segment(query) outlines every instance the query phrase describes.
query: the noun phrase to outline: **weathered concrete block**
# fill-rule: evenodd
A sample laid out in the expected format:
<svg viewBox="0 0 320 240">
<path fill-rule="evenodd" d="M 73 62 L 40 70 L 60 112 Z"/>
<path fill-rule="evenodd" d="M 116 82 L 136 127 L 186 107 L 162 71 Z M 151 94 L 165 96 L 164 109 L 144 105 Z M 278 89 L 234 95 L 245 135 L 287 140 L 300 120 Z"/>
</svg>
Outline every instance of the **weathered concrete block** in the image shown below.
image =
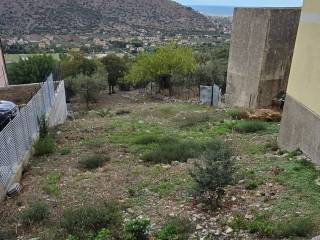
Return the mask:
<svg viewBox="0 0 320 240">
<path fill-rule="evenodd" d="M 272 105 L 272 100 L 281 92 L 286 91 L 290 69 L 300 17 L 301 8 L 236 8 L 234 14 L 232 39 L 231 41 L 227 82 L 226 101 L 227 105 L 249 108 L 267 107 Z"/>
</svg>

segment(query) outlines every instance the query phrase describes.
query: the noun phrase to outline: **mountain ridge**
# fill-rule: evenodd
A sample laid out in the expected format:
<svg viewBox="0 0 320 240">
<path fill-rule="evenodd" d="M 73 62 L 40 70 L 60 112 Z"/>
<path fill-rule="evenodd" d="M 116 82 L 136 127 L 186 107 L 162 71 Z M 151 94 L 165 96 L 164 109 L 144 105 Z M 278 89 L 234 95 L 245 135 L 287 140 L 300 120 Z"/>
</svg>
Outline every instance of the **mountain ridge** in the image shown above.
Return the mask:
<svg viewBox="0 0 320 240">
<path fill-rule="evenodd" d="M 92 0 L 88 2 L 87 0 L 57 0 L 53 1 L 49 0 L 0 0 L 0 32 L 7 35 L 18 34 L 44 34 L 49 33 L 53 34 L 88 33 L 94 32 L 98 33 L 119 34 L 131 33 L 143 30 L 149 32 L 163 31 L 167 32 L 184 31 L 210 31 L 213 27 L 212 23 L 204 16 L 188 7 L 186 7 L 170 0 Z"/>
</svg>

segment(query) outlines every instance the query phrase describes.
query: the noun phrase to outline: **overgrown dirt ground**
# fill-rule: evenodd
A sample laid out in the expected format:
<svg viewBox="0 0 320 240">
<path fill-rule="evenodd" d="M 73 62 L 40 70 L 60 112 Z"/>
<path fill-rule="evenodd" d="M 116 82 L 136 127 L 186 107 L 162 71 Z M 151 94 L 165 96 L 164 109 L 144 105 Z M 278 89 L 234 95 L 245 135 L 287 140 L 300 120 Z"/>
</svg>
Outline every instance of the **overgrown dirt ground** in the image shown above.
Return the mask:
<svg viewBox="0 0 320 240">
<path fill-rule="evenodd" d="M 29 239 L 39 237 L 39 239 L 59 239 L 59 221 L 65 208 L 97 203 L 107 200 L 116 200 L 122 205 L 124 214 L 127 219 L 141 216 L 151 219 L 152 231 L 158 230 L 169 216 L 183 216 L 188 218 L 194 223 L 195 229 L 191 239 L 269 239 L 262 229 L 254 230 L 244 227 L 244 221 L 256 221 L 258 216 L 265 215 L 262 225 L 277 222 L 283 222 L 296 217 L 309 217 L 315 225 L 311 237 L 320 233 L 320 189 L 316 181 L 320 172 L 305 161 L 303 157 L 276 152 L 275 142 L 279 127 L 279 123 L 268 123 L 268 129 L 261 132 L 250 134 L 235 133 L 224 120 L 230 119 L 224 110 L 215 110 L 202 105 L 158 101 L 130 92 L 105 97 L 89 112 L 82 110 L 80 106 L 74 105 L 75 119 L 67 122 L 54 130 L 57 147 L 55 153 L 44 157 L 33 157 L 22 179 L 23 190 L 17 198 L 7 200 L 1 204 L 0 221 L 1 230 L 15 236 L 11 239 Z M 185 163 L 174 163 L 170 165 L 144 163 L 139 157 L 158 146 L 137 144 L 136 139 L 145 135 L 168 136 L 183 140 L 204 141 L 219 137 L 230 144 L 234 152 L 236 164 L 235 184 L 227 187 L 221 210 L 210 211 L 194 200 L 192 192 L 195 184 L 189 174 L 189 170 L 192 166 L 192 159 Z M 37 201 L 44 201 L 49 205 L 51 213 L 50 221 L 25 227 L 19 223 L 19 214 L 32 203 Z M 97 153 L 110 156 L 111 160 L 98 170 L 88 171 L 79 168 L 78 159 L 91 153 Z"/>
</svg>

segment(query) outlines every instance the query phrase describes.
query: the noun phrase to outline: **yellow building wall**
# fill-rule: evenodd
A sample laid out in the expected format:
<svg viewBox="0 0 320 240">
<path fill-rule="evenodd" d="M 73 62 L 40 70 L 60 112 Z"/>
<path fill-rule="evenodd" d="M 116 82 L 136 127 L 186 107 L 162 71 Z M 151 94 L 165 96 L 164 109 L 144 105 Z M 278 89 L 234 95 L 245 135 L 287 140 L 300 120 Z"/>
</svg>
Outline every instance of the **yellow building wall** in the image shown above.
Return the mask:
<svg viewBox="0 0 320 240">
<path fill-rule="evenodd" d="M 304 0 L 304 4 L 301 17 L 297 38 L 288 85 L 287 94 L 316 114 L 320 116 L 320 0 Z"/>
</svg>

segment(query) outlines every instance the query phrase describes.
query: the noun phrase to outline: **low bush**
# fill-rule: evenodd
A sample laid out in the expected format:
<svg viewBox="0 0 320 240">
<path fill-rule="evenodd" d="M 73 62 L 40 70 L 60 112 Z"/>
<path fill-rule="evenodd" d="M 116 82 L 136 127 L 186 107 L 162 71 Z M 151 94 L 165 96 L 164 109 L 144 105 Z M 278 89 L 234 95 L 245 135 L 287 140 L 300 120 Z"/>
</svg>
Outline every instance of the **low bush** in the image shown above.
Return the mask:
<svg viewBox="0 0 320 240">
<path fill-rule="evenodd" d="M 258 188 L 259 184 L 254 180 L 249 180 L 251 181 L 246 182 L 245 187 L 247 190 L 253 190 Z"/>
<path fill-rule="evenodd" d="M 131 111 L 129 110 L 121 109 L 123 110 L 118 110 L 116 113 L 116 115 L 126 115 L 131 113 Z"/>
<path fill-rule="evenodd" d="M 105 162 L 109 161 L 111 159 L 107 156 L 100 155 L 98 154 L 93 154 L 95 155 L 86 156 L 80 159 L 79 162 L 79 166 L 82 168 L 90 170 L 95 169 L 101 167 L 105 164 Z"/>
<path fill-rule="evenodd" d="M 174 218 L 170 218 L 160 231 L 157 234 L 156 239 L 161 240 L 188 240 L 190 236 L 193 232 L 194 231 L 194 227 L 188 219 L 176 217 L 172 217 Z"/>
<path fill-rule="evenodd" d="M 146 219 L 135 219 L 130 221 L 125 225 L 124 230 L 124 239 L 127 240 L 147 240 L 148 238 L 149 231 L 150 225 L 150 221 Z"/>
<path fill-rule="evenodd" d="M 308 237 L 313 231 L 315 226 L 313 222 L 308 218 L 296 218 L 292 219 L 287 222 L 282 222 L 276 225 L 273 236 L 279 238 L 300 237 Z"/>
<path fill-rule="evenodd" d="M 97 115 L 103 118 L 106 117 L 111 117 L 112 115 L 111 110 L 109 109 L 102 109 L 98 111 L 97 110 Z"/>
<path fill-rule="evenodd" d="M 64 211 L 62 219 L 60 224 L 62 228 L 66 234 L 70 234 L 77 237 L 77 238 L 84 239 L 90 234 L 96 235 L 104 228 L 109 230 L 111 236 L 117 238 L 121 236 L 121 232 L 118 227 L 122 225 L 122 218 L 120 209 L 118 205 L 112 201 L 101 206 L 90 206 L 75 208 L 71 208 Z"/>
<path fill-rule="evenodd" d="M 246 121 L 239 121 L 235 126 L 235 130 L 241 133 L 253 133 L 265 130 L 267 129 L 267 125 L 265 122 L 259 121 L 250 121 L 244 120 Z"/>
<path fill-rule="evenodd" d="M 247 114 L 245 110 L 241 109 L 232 109 L 227 111 L 226 110 L 226 114 L 234 120 L 240 120 L 246 118 Z"/>
<path fill-rule="evenodd" d="M 59 150 L 59 154 L 62 156 L 69 155 L 71 153 L 71 149 L 67 148 L 63 148 Z"/>
<path fill-rule="evenodd" d="M 40 138 L 37 143 L 36 143 L 34 147 L 35 151 L 35 156 L 41 156 L 48 155 L 54 153 L 55 149 L 55 142 L 54 138 L 50 135 L 47 136 L 43 138 Z"/>
<path fill-rule="evenodd" d="M 155 144 L 164 144 L 168 143 L 177 142 L 178 140 L 174 138 L 170 137 L 163 137 L 155 135 L 144 135 L 146 136 L 142 136 L 136 139 L 134 143 L 137 144 L 144 145 Z"/>
<path fill-rule="evenodd" d="M 104 228 L 102 229 L 98 232 L 96 236 L 93 235 L 95 234 L 88 234 L 88 236 L 86 236 L 86 240 L 112 240 L 110 231 Z M 82 240 L 77 237 L 72 235 L 69 235 L 66 240 Z"/>
<path fill-rule="evenodd" d="M 313 222 L 309 218 L 299 217 L 298 218 L 294 217 L 288 221 L 270 221 L 268 215 L 264 214 L 259 214 L 255 216 L 253 220 L 248 220 L 241 214 L 237 214 L 234 218 L 228 225 L 236 231 L 243 230 L 247 230 L 251 233 L 255 233 L 261 236 L 277 239 L 297 237 L 308 237 L 313 231 L 315 226 Z"/>
<path fill-rule="evenodd" d="M 60 190 L 58 184 L 60 181 L 62 177 L 62 174 L 59 172 L 58 172 L 54 171 L 56 172 L 52 172 L 47 176 L 47 180 L 46 184 L 43 189 L 44 189 L 45 192 L 50 195 L 59 196 L 60 194 Z"/>
<path fill-rule="evenodd" d="M 202 123 L 208 122 L 210 119 L 210 117 L 208 113 L 207 112 L 201 113 L 194 113 L 190 112 L 192 113 L 185 114 L 176 119 L 176 123 L 177 122 L 179 127 L 182 128 L 187 128 L 195 126 Z"/>
<path fill-rule="evenodd" d="M 234 167 L 234 163 L 232 159 L 231 160 L 232 153 L 231 149 L 223 142 L 218 140 L 214 140 L 206 144 L 206 151 L 201 157 L 200 161 L 196 161 L 193 171 L 191 171 L 191 175 L 197 184 L 196 189 L 200 196 L 210 207 L 214 209 L 218 207 L 221 199 L 224 194 L 224 187 L 225 187 L 233 182 Z"/>
<path fill-rule="evenodd" d="M 39 223 L 45 221 L 49 219 L 50 213 L 49 208 L 47 204 L 42 202 L 37 202 L 32 204 L 27 208 L 27 209 L 22 212 L 21 216 L 21 220 L 23 224 L 32 224 Z"/>
<path fill-rule="evenodd" d="M 179 141 L 173 142 L 174 141 L 170 142 L 164 143 L 160 145 L 153 151 L 145 153 L 142 157 L 142 160 L 155 163 L 169 164 L 174 161 L 185 162 L 190 158 L 194 158 L 195 157 L 203 150 L 203 146 L 201 144 L 191 141 L 185 141 L 181 142 Z"/>
</svg>

